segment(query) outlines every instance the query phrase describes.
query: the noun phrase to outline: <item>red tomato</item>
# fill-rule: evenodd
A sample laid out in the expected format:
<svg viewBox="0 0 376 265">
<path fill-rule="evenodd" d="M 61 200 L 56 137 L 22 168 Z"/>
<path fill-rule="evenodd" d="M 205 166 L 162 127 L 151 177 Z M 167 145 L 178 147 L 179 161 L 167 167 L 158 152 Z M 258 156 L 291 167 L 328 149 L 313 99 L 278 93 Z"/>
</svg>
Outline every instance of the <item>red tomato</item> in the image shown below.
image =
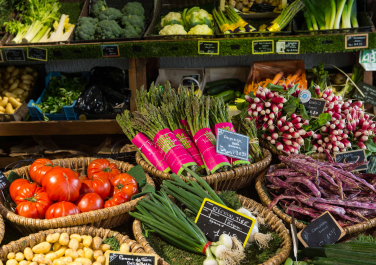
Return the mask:
<svg viewBox="0 0 376 265">
<path fill-rule="evenodd" d="M 81 187 L 81 183 L 74 172 L 71 169 L 59 167 L 55 167 L 48 172 L 47 172 L 42 182 L 42 186 L 46 191 L 50 197 L 54 201 L 75 201 L 79 196 L 79 192 Z"/>
<path fill-rule="evenodd" d="M 14 202 L 17 195 L 17 194 L 21 187 L 25 184 L 29 184 L 31 183 L 27 180 L 22 178 L 21 179 L 17 179 L 11 183 L 13 184 L 10 185 L 9 192 L 11 197 Z"/>
<path fill-rule="evenodd" d="M 120 191 L 126 193 L 129 197 L 130 198 L 134 195 L 138 193 L 138 186 L 136 181 L 133 177 L 126 173 L 123 173 L 118 175 L 112 179 L 111 183 L 114 187 L 114 194 L 115 194 Z"/>
<path fill-rule="evenodd" d="M 50 219 L 67 216 L 69 215 L 73 215 L 81 213 L 81 212 L 78 207 L 74 204 L 70 202 L 57 202 L 49 207 L 46 212 L 45 217 L 46 219 Z"/>
<path fill-rule="evenodd" d="M 105 208 L 114 206 L 119 205 L 123 203 L 127 202 L 131 199 L 130 198 L 126 193 L 119 191 L 121 192 L 118 192 L 111 198 L 105 202 L 104 207 Z"/>
<path fill-rule="evenodd" d="M 81 184 L 80 194 L 94 193 L 98 194 L 104 201 L 109 195 L 111 190 L 111 185 L 107 178 L 101 177 L 103 178 L 100 178 L 81 180 Z"/>
<path fill-rule="evenodd" d="M 117 167 L 114 163 L 110 163 L 107 159 L 96 159 L 91 162 L 88 167 L 87 172 L 89 178 L 101 177 L 105 177 L 111 181 L 112 178 L 117 175 L 121 173 L 117 168 Z"/>
<path fill-rule="evenodd" d="M 37 186 L 34 182 L 29 184 L 24 184 L 18 192 L 15 201 L 17 205 L 16 213 L 20 215 L 28 218 L 43 219 L 48 208 L 52 205 L 52 201 L 49 197 L 47 193 L 42 188 Z"/>
<path fill-rule="evenodd" d="M 42 159 L 37 159 L 37 160 L 33 162 L 29 169 L 29 174 L 31 179 L 39 185 L 41 185 L 42 181 L 43 178 L 46 173 L 53 168 L 53 164 L 50 160 L 45 158 L 40 158 Z"/>
<path fill-rule="evenodd" d="M 81 211 L 82 212 L 94 211 L 95 210 L 102 209 L 104 205 L 104 203 L 102 199 L 98 194 L 94 193 L 88 193 L 84 195 L 82 195 L 80 196 L 75 203 Z"/>
</svg>

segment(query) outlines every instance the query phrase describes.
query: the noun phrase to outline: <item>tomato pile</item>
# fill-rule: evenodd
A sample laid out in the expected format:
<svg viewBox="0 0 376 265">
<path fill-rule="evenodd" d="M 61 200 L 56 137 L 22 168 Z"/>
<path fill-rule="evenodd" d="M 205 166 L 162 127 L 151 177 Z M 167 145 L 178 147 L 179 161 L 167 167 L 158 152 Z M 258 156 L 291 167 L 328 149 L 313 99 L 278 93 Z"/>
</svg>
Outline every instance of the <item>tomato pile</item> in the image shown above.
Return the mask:
<svg viewBox="0 0 376 265">
<path fill-rule="evenodd" d="M 12 199 L 16 204 L 16 213 L 27 218 L 49 219 L 67 216 L 114 206 L 121 204 L 130 200 L 132 196 L 138 193 L 138 188 L 136 180 L 127 173 L 121 173 L 115 164 L 111 163 L 106 159 L 96 159 L 89 164 L 87 171 L 87 176 L 80 176 L 80 174 L 68 168 L 54 166 L 49 159 L 42 158 L 35 161 L 29 168 L 29 175 L 33 182 L 23 179 L 18 179 L 12 182 L 10 189 L 10 195 Z"/>
</svg>

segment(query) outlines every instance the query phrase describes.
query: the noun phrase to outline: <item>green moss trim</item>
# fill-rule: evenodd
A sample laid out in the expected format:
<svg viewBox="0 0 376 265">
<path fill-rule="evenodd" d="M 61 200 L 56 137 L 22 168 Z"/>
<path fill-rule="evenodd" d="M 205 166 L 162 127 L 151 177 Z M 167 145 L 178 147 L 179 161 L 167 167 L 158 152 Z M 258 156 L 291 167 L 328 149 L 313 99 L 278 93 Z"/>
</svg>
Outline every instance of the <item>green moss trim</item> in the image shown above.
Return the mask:
<svg viewBox="0 0 376 265">
<path fill-rule="evenodd" d="M 345 50 L 345 35 L 334 35 L 314 36 L 285 36 L 265 37 L 253 38 L 231 39 L 210 39 L 220 42 L 220 52 L 219 56 L 233 56 L 248 55 L 252 54 L 252 41 L 257 40 L 267 40 L 272 39 L 276 42 L 279 40 L 300 40 L 301 47 L 300 54 L 311 53 L 326 53 L 349 52 L 358 51 L 354 49 Z M 170 41 L 151 41 L 131 42 L 119 43 L 120 58 L 135 58 L 158 57 L 182 57 L 209 56 L 207 55 L 198 55 L 198 40 L 192 40 Z M 49 61 L 79 59 L 102 58 L 101 44 L 82 44 L 84 45 L 39 46 L 48 50 L 48 55 Z M 369 48 L 376 48 L 376 33 L 369 33 Z M 28 48 L 24 48 L 26 54 Z M 5 49 L 2 46 L 1 50 Z"/>
</svg>

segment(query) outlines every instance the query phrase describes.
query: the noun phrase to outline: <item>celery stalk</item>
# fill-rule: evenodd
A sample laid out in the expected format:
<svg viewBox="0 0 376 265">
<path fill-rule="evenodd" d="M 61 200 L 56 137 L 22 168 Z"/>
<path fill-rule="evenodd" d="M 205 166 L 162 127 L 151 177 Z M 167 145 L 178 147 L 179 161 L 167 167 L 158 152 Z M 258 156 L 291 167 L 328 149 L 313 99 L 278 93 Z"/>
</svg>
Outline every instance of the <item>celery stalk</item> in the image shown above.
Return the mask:
<svg viewBox="0 0 376 265">
<path fill-rule="evenodd" d="M 346 0 L 337 0 L 337 12 L 335 21 L 334 25 L 334 29 L 338 29 L 340 28 L 340 24 L 341 18 L 345 4 L 346 4 Z"/>
</svg>

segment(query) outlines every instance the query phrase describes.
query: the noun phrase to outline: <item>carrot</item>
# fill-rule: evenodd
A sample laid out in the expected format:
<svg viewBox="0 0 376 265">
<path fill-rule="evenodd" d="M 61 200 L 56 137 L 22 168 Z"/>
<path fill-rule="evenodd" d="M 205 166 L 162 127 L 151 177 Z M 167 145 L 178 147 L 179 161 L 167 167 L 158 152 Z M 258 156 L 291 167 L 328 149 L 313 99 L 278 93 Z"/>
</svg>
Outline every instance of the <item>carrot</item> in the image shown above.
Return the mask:
<svg viewBox="0 0 376 265">
<path fill-rule="evenodd" d="M 284 74 L 282 71 L 278 73 L 271 82 L 273 85 L 276 85 L 281 78 L 282 78 Z"/>
<path fill-rule="evenodd" d="M 290 74 L 289 74 L 286 79 L 291 79 L 292 75 Z"/>
<path fill-rule="evenodd" d="M 295 82 L 296 78 L 297 79 L 300 75 L 301 77 L 302 71 L 301 69 L 298 69 L 295 73 L 291 78 L 292 79 L 287 80 L 286 85 L 286 86 Z"/>
</svg>

